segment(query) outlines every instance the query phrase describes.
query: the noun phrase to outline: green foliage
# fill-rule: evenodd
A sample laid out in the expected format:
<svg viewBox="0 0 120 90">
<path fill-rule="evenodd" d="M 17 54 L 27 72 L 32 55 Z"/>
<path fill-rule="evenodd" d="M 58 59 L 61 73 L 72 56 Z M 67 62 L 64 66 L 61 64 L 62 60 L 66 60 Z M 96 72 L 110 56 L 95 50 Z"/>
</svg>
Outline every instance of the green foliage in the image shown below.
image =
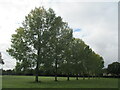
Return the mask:
<svg viewBox="0 0 120 90">
<path fill-rule="evenodd" d="M 85 44 L 82 40 L 78 39 L 75 39 L 73 47 L 74 47 L 73 49 L 73 53 L 74 65 L 75 69 L 74 69 L 76 74 L 78 74 L 85 75 L 83 74 L 92 75 L 90 76 L 96 75 L 100 73 L 101 73 L 101 71 L 104 66 L 104 62 L 102 57 L 97 54 L 93 51 L 91 50 L 93 49 L 89 48 L 89 46 Z"/>
<path fill-rule="evenodd" d="M 47 69 L 54 67 L 55 69 L 54 71 L 57 75 L 57 69 L 59 65 L 57 65 L 61 62 L 62 54 L 63 56 L 62 52 L 64 51 L 65 47 L 69 42 L 69 41 L 72 37 L 72 29 L 69 28 L 67 23 L 62 21 L 62 19 L 60 16 L 56 16 L 53 10 L 51 9 L 46 10 L 42 7 L 38 8 L 36 8 L 29 13 L 25 18 L 25 21 L 23 21 L 23 26 L 17 29 L 15 34 L 12 35 L 12 39 L 11 41 L 12 43 L 11 48 L 10 48 L 6 51 L 12 56 L 19 62 L 18 67 L 23 67 L 19 69 L 27 70 L 28 68 L 32 68 L 36 67 L 36 81 L 38 81 L 38 72 L 41 65 L 43 65 L 44 68 Z"/>
<path fill-rule="evenodd" d="M 31 68 L 36 70 L 36 80 L 38 83 L 38 75 L 40 70 L 39 69 L 43 70 L 48 73 L 50 72 L 54 73 L 56 77 L 55 79 L 57 82 L 57 75 L 60 71 L 61 70 L 61 73 L 66 74 L 69 76 L 69 74 L 78 75 L 82 75 L 86 74 L 91 75 L 99 74 L 104 65 L 103 58 L 94 52 L 93 52 L 91 48 L 87 45 L 80 39 L 73 38 L 72 34 L 72 30 L 65 21 L 64 23 L 62 19 L 60 16 L 56 16 L 55 12 L 50 8 L 51 9 L 46 10 L 42 7 L 38 7 L 40 8 L 36 8 L 29 13 L 25 18 L 25 19 L 22 24 L 23 26 L 18 28 L 15 32 L 17 33 L 12 35 L 11 43 L 12 43 L 10 48 L 7 51 L 11 56 L 17 60 L 17 64 L 15 69 L 17 72 L 21 72 L 21 71 L 25 73 Z"/>
<path fill-rule="evenodd" d="M 118 62 L 114 62 L 111 64 L 109 64 L 107 69 L 108 73 L 110 73 L 114 75 L 120 75 L 120 63 Z"/>
<path fill-rule="evenodd" d="M 85 42 L 80 39 L 73 38 L 70 43 L 66 48 L 64 54 L 64 59 L 61 65 L 61 70 L 63 73 L 64 74 L 69 76 L 70 75 L 76 75 L 78 78 L 78 75 L 85 76 L 86 74 L 92 76 L 96 76 L 102 73 L 102 69 L 104 66 L 104 62 L 102 57 L 97 54 L 93 51 L 91 50 L 93 49 L 89 48 L 89 46 L 84 43 Z"/>
</svg>

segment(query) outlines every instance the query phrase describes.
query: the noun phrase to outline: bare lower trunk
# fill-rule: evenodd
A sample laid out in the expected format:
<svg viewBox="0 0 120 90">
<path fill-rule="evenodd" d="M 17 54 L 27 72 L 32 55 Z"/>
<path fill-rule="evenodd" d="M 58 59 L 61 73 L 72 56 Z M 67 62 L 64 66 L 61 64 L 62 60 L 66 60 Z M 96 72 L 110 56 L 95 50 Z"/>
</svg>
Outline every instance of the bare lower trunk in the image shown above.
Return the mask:
<svg viewBox="0 0 120 90">
<path fill-rule="evenodd" d="M 90 79 L 90 76 L 88 76 L 88 79 Z"/>
<path fill-rule="evenodd" d="M 36 67 L 36 71 L 35 82 L 38 82 L 38 71 Z"/>
<path fill-rule="evenodd" d="M 55 81 L 59 81 L 57 79 L 57 75 L 55 75 Z"/>
<path fill-rule="evenodd" d="M 59 81 L 57 79 L 57 59 L 55 62 L 55 81 Z"/>
<path fill-rule="evenodd" d="M 88 79 L 90 79 L 90 72 L 88 72 Z"/>
<path fill-rule="evenodd" d="M 76 74 L 76 80 L 78 80 L 78 74 Z"/>
<path fill-rule="evenodd" d="M 68 73 L 67 80 L 68 82 L 69 80 L 69 75 Z"/>
<path fill-rule="evenodd" d="M 83 80 L 85 80 L 85 76 L 83 74 Z"/>
<path fill-rule="evenodd" d="M 38 82 L 38 78 L 39 68 L 39 61 L 40 57 L 39 52 L 40 54 L 40 48 L 38 51 L 37 63 L 36 68 L 36 73 L 35 82 Z"/>
<path fill-rule="evenodd" d="M 83 74 L 82 72 L 83 76 L 83 80 L 85 80 L 84 72 Z"/>
<path fill-rule="evenodd" d="M 38 82 L 38 78 L 39 68 L 40 60 L 39 62 L 40 58 L 40 43 L 41 45 L 40 40 L 40 34 L 38 34 L 38 40 L 39 44 L 38 42 L 39 47 L 38 45 L 37 56 L 37 60 L 36 64 L 37 62 L 36 67 L 36 71 L 35 69 L 36 73 L 35 82 Z"/>
<path fill-rule="evenodd" d="M 83 75 L 83 80 L 85 80 L 85 77 Z"/>
</svg>

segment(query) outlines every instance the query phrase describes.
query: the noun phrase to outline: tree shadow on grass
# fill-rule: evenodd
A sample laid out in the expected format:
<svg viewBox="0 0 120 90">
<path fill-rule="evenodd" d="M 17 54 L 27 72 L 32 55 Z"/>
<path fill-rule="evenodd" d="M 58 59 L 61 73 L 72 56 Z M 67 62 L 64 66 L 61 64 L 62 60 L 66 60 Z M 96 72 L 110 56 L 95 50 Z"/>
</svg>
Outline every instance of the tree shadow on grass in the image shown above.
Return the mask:
<svg viewBox="0 0 120 90">
<path fill-rule="evenodd" d="M 39 82 L 31 81 L 30 81 L 26 83 L 33 84 L 52 84 L 59 83 L 59 84 L 63 82 L 66 82 L 64 81 L 58 81 L 60 80 L 56 81 L 52 80 L 54 81 L 37 81 Z"/>
</svg>

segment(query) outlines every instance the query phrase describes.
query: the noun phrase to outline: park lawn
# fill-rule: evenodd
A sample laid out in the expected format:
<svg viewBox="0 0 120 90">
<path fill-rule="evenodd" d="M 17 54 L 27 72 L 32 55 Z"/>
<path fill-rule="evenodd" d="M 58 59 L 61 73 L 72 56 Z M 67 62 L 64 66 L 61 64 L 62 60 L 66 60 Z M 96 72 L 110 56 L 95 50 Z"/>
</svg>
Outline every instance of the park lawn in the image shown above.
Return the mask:
<svg viewBox="0 0 120 90">
<path fill-rule="evenodd" d="M 118 88 L 118 79 L 114 78 L 101 78 L 99 79 L 95 78 L 87 79 L 87 77 L 84 81 L 82 78 L 79 78 L 79 80 L 76 80 L 74 77 L 70 78 L 70 81 L 68 81 L 67 82 L 66 77 L 58 77 L 58 81 L 56 82 L 54 81 L 54 77 L 49 77 L 39 76 L 39 80 L 42 82 L 36 83 L 34 82 L 35 76 L 12 76 L 8 75 L 10 76 L 5 75 L 7 76 L 2 76 L 2 88 Z"/>
</svg>

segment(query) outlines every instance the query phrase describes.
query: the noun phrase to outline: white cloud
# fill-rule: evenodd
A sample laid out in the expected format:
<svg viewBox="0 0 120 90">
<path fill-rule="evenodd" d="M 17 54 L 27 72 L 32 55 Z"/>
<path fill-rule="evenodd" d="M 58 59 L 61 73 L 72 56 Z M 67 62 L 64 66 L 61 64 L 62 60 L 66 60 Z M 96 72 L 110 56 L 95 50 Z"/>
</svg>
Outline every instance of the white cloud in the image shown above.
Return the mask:
<svg viewBox="0 0 120 90">
<path fill-rule="evenodd" d="M 78 0 L 76 0 L 73 2 L 72 0 L 68 1 L 58 0 L 59 1 L 51 0 L 53 1 L 47 0 L 41 0 L 34 0 L 31 2 L 28 0 L 1 0 L 0 3 L 0 13 L 1 11 L 0 18 L 1 22 L 0 23 L 0 31 L 1 29 L 0 38 L 0 51 L 1 51 L 5 62 L 4 69 L 13 68 L 15 65 L 15 60 L 13 60 L 6 52 L 6 50 L 9 46 L 10 48 L 10 39 L 12 34 L 15 33 L 15 29 L 19 27 L 24 19 L 24 18 L 30 11 L 36 7 L 38 7 L 41 5 L 46 6 L 44 7 L 49 8 L 50 7 L 54 9 L 56 14 L 61 16 L 62 17 L 64 21 L 68 22 L 69 26 L 72 28 L 79 28 L 82 30 L 79 32 L 75 32 L 73 33 L 74 37 L 81 38 L 96 52 L 101 55 L 102 55 L 105 60 L 105 65 L 106 65 L 116 60 L 118 60 L 118 27 L 118 11 L 117 2 L 98 2 L 100 3 L 91 2 L 87 3 L 89 2 L 84 3 Z M 112 1 L 116 1 L 118 0 L 114 0 Z"/>
<path fill-rule="evenodd" d="M 109 65 L 108 64 L 118 60 L 118 8 L 117 3 L 110 2 L 104 3 L 106 2 L 101 2 L 97 3 L 93 2 L 88 2 L 90 3 L 62 3 L 58 5 L 60 6 L 56 6 L 55 10 L 58 15 L 62 16 L 65 21 L 69 22 L 69 25 L 73 28 L 80 28 L 82 29 L 81 32 L 74 32 L 73 35 L 74 37 L 81 38 L 96 52 L 102 56 L 104 56 L 103 57 L 105 61 L 105 65 Z"/>
</svg>

